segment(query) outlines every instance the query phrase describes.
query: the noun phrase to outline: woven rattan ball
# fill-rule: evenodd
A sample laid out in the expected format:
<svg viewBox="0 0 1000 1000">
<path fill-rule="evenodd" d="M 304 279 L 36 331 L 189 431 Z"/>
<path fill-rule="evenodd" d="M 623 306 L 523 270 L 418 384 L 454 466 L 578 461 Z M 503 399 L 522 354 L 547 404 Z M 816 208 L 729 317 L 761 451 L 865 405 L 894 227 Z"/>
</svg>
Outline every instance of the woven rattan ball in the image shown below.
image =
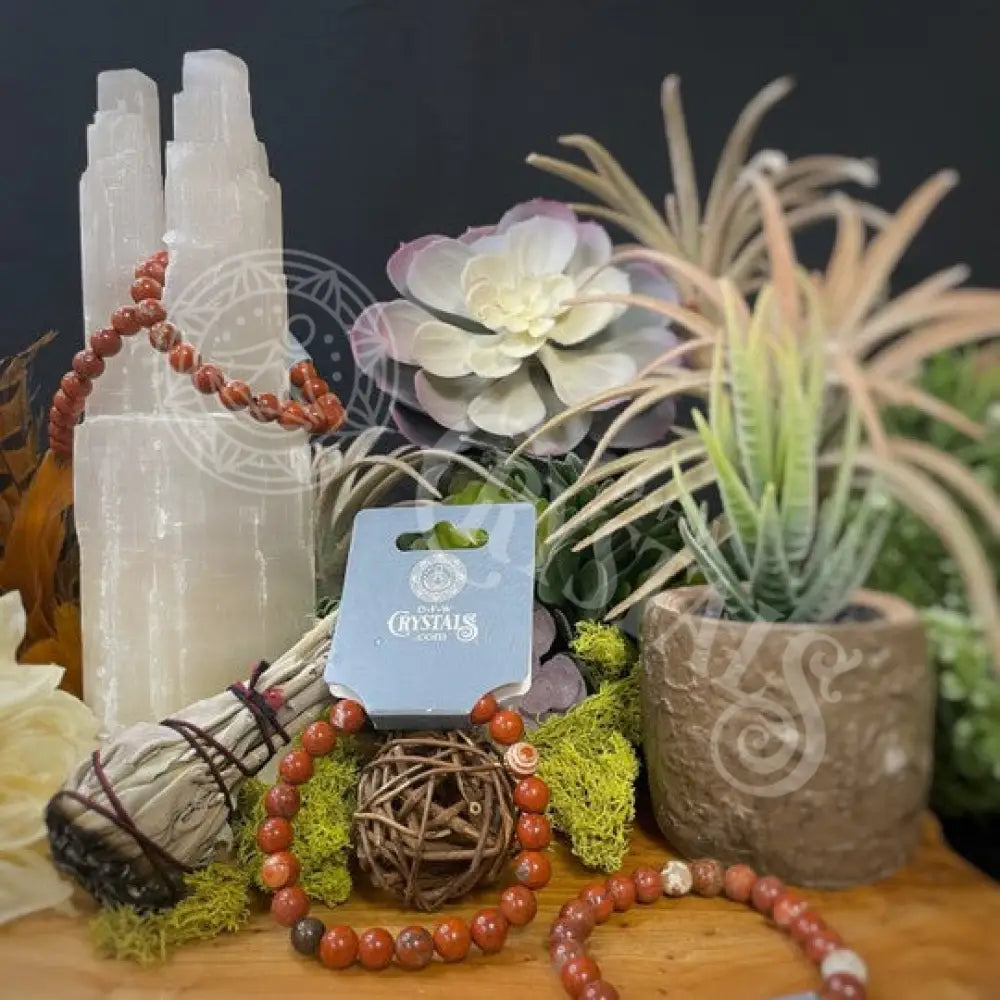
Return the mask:
<svg viewBox="0 0 1000 1000">
<path fill-rule="evenodd" d="M 461 732 L 408 734 L 389 740 L 361 773 L 355 819 L 355 845 L 360 865 L 377 887 L 388 891 L 409 907 L 431 911 L 497 879 L 512 854 L 516 821 L 511 779 L 494 749 Z"/>
</svg>

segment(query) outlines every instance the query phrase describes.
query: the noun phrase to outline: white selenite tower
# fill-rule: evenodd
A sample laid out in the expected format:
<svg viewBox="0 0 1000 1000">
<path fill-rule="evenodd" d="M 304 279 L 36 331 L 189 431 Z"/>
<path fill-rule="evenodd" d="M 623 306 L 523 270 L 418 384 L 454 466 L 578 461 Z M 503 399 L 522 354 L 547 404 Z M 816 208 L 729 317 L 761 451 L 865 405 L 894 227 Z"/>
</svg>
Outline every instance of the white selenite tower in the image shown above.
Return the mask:
<svg viewBox="0 0 1000 1000">
<path fill-rule="evenodd" d="M 83 423 L 77 428 L 74 455 L 75 518 L 80 545 L 85 697 L 108 732 L 142 720 L 157 720 L 248 675 L 252 663 L 277 656 L 301 635 L 312 615 L 314 598 L 309 448 L 305 434 L 257 423 L 246 413 L 229 413 L 194 389 L 189 377 L 174 373 L 142 332 L 127 339 L 94 387 Z M 161 173 L 157 85 L 136 70 L 107 71 L 98 77 L 98 108 L 87 135 L 88 163 L 80 188 L 84 312 L 87 335 L 108 324 L 111 311 L 128 301 L 135 265 L 165 245 L 171 256 L 163 302 L 183 336 L 230 377 L 247 381 L 255 392 L 280 392 L 287 383 L 287 302 L 282 266 L 281 194 L 253 125 L 246 64 L 226 52 L 190 52 L 184 58 L 182 91 L 174 98 L 174 139 L 166 145 L 166 179 Z"/>
</svg>

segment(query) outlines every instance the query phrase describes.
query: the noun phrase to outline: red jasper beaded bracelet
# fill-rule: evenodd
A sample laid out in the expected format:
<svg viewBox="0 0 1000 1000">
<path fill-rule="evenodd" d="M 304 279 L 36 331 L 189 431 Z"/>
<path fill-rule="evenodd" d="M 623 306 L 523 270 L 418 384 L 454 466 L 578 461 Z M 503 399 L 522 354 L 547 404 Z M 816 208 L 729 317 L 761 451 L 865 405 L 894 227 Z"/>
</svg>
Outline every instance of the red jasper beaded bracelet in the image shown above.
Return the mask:
<svg viewBox="0 0 1000 1000">
<path fill-rule="evenodd" d="M 867 967 L 858 954 L 844 946 L 840 937 L 808 905 L 805 899 L 773 876 L 759 877 L 750 867 L 740 864 L 726 867 L 714 859 L 704 859 L 689 863 L 671 859 L 660 871 L 648 867 L 638 868 L 631 876 L 617 875 L 585 888 L 579 897 L 563 905 L 549 932 L 550 956 L 567 994 L 575 1000 L 619 1000 L 619 992 L 603 978 L 599 966 L 586 952 L 585 943 L 597 925 L 605 923 L 615 911 L 624 912 L 637 903 L 650 904 L 664 896 L 677 897 L 692 893 L 707 897 L 723 895 L 734 901 L 744 903 L 769 918 L 799 944 L 809 960 L 818 965 L 824 984 L 816 1000 L 866 1000 Z"/>
<path fill-rule="evenodd" d="M 315 721 L 302 732 L 301 748 L 288 752 L 279 763 L 280 782 L 269 790 L 264 798 L 267 817 L 257 830 L 257 844 L 265 854 L 260 875 L 265 886 L 274 891 L 270 911 L 280 925 L 291 928 L 291 944 L 301 954 L 317 957 L 327 968 L 344 969 L 356 963 L 373 972 L 387 968 L 394 961 L 403 968 L 416 971 L 429 965 L 436 953 L 445 964 L 462 961 L 474 943 L 484 954 L 495 954 L 504 947 L 510 927 L 528 925 L 538 913 L 535 894 L 551 880 L 551 864 L 545 850 L 551 842 L 552 830 L 545 813 L 550 797 L 549 787 L 537 775 L 538 753 L 523 741 L 524 723 L 517 711 L 499 709 L 496 699 L 488 694 L 479 700 L 469 716 L 474 725 L 488 727 L 490 738 L 505 749 L 504 762 L 516 782 L 512 796 L 520 813 L 516 831 L 521 851 L 514 860 L 513 871 L 517 882 L 502 891 L 497 907 L 480 910 L 469 923 L 455 916 L 442 919 L 432 930 L 415 924 L 404 929 L 394 938 L 386 928 L 370 928 L 359 934 L 346 924 L 328 928 L 321 920 L 309 916 L 310 900 L 298 882 L 302 867 L 292 851 L 295 830 L 291 822 L 301 806 L 301 789 L 313 775 L 315 758 L 331 753 L 339 734 L 355 734 L 366 724 L 364 707 L 352 700 L 341 700 L 331 708 L 329 721 Z"/>
<path fill-rule="evenodd" d="M 134 304 L 121 306 L 112 313 L 109 325 L 90 336 L 87 347 L 74 356 L 72 370 L 63 376 L 49 412 L 49 444 L 53 452 L 62 459 L 72 458 L 73 432 L 95 381 L 104 373 L 107 359 L 118 354 L 125 339 L 147 328 L 149 343 L 155 350 L 167 355 L 170 367 L 178 374 L 189 375 L 196 389 L 206 395 L 217 394 L 222 406 L 233 411 L 246 409 L 255 420 L 263 423 L 274 422 L 289 430 L 303 429 L 314 435 L 336 430 L 343 422 L 346 413 L 339 399 L 318 375 L 311 361 L 299 361 L 289 370 L 290 380 L 306 401 L 280 400 L 272 393 L 254 394 L 246 382 L 228 379 L 217 365 L 203 362 L 196 348 L 183 340 L 180 332 L 167 318 L 166 310 L 161 301 L 168 263 L 167 251 L 158 251 L 136 267 L 131 292 Z"/>
</svg>

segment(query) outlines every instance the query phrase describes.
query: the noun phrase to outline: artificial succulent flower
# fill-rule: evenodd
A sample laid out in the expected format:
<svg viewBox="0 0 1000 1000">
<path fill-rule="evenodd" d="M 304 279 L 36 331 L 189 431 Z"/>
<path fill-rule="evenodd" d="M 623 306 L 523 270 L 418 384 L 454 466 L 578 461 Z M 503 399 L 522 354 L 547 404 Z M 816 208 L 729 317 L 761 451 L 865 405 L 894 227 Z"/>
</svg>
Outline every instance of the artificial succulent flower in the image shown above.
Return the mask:
<svg viewBox="0 0 1000 1000">
<path fill-rule="evenodd" d="M 358 317 L 350 336 L 358 365 L 396 398 L 395 423 L 406 436 L 422 444 L 435 444 L 450 432 L 507 441 L 521 437 L 567 407 L 627 383 L 677 343 L 664 318 L 642 308 L 613 301 L 577 301 L 638 293 L 675 301 L 675 287 L 649 266 L 609 266 L 613 244 L 600 224 L 580 221 L 567 205 L 538 199 L 514 207 L 494 226 L 471 229 L 457 239 L 433 234 L 401 246 L 387 264 L 388 275 L 404 298 L 371 305 Z M 593 411 L 580 413 L 531 444 L 536 454 L 559 454 L 573 449 L 601 420 Z M 649 414 L 646 427 L 630 426 L 629 448 L 656 440 L 671 423 L 671 409 Z"/>
<path fill-rule="evenodd" d="M 61 879 L 48 858 L 44 812 L 47 803 L 83 755 L 93 747 L 97 732 L 96 719 L 81 701 L 58 688 L 64 670 L 54 665 L 29 665 L 16 663 L 16 652 L 25 634 L 26 620 L 19 592 L 13 590 L 0 598 L 0 925 L 31 912 L 63 904 L 71 894 L 70 885 Z"/>
<path fill-rule="evenodd" d="M 562 652 L 545 659 L 555 641 L 557 629 L 552 615 L 541 603 L 535 602 L 533 618 L 531 686 L 526 693 L 510 702 L 509 707 L 517 707 L 530 731 L 555 714 L 562 714 L 581 702 L 587 695 L 586 683 L 574 657 Z"/>
</svg>

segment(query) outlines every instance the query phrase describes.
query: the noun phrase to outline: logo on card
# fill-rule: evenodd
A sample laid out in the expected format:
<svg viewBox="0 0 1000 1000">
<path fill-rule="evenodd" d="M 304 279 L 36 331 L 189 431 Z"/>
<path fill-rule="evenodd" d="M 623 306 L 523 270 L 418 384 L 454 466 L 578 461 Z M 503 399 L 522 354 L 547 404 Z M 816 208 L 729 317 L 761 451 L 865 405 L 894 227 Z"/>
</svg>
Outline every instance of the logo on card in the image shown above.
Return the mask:
<svg viewBox="0 0 1000 1000">
<path fill-rule="evenodd" d="M 409 578 L 410 588 L 418 600 L 425 603 L 438 604 L 452 600 L 463 590 L 467 582 L 467 571 L 465 565 L 456 557 L 444 552 L 437 552 L 422 559 L 414 565 Z"/>
</svg>

